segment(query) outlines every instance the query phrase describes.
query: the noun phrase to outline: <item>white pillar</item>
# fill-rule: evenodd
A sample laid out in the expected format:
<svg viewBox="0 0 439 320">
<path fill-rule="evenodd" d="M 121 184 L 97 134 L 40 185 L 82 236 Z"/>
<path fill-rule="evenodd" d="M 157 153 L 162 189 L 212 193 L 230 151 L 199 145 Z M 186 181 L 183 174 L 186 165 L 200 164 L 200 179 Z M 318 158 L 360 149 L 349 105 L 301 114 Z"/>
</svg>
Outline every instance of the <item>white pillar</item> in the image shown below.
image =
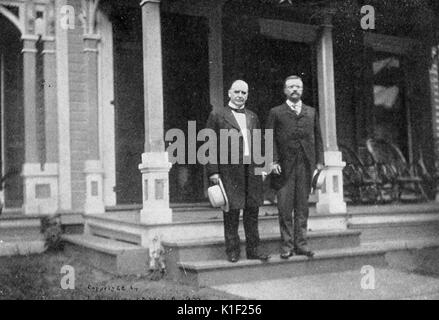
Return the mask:
<svg viewBox="0 0 439 320">
<path fill-rule="evenodd" d="M 319 90 L 319 103 L 320 119 L 324 149 L 324 159 L 327 170 L 326 179 L 323 188 L 318 193 L 319 200 L 316 206 L 317 213 L 346 213 L 346 204 L 343 199 L 343 176 L 342 171 L 345 165 L 342 160 L 342 156 L 337 147 L 336 126 L 335 92 L 334 83 L 333 50 L 331 15 L 326 13 L 317 47 L 318 84 Z"/>
<path fill-rule="evenodd" d="M 56 53 L 56 62 L 57 102 L 57 114 L 58 126 L 57 130 L 58 142 L 58 171 L 59 211 L 69 211 L 72 209 L 71 170 L 71 151 L 70 128 L 70 109 L 69 76 L 68 34 L 69 30 L 65 30 L 61 25 L 60 19 L 56 19 L 55 25 Z M 60 12 L 61 8 L 67 4 L 67 0 L 56 0 L 55 5 L 55 12 Z"/>
<path fill-rule="evenodd" d="M 171 167 L 165 147 L 164 142 L 163 78 L 162 73 L 162 52 L 160 10 L 160 0 L 144 0 L 140 3 L 142 11 L 144 82 L 145 149 L 145 151 L 142 155 L 142 162 L 139 166 L 142 176 L 143 202 L 143 209 L 141 210 L 140 219 L 142 223 L 153 224 L 172 222 L 172 211 L 169 206 L 169 171 Z"/>
<path fill-rule="evenodd" d="M 84 170 L 86 179 L 86 195 L 84 212 L 88 214 L 101 214 L 105 213 L 103 189 L 103 176 L 104 172 L 102 162 L 100 158 L 99 137 L 99 122 L 98 83 L 98 42 L 101 38 L 95 34 L 84 34 L 84 51 L 86 63 L 86 87 L 87 93 L 88 115 L 88 158 L 85 162 L 85 166 Z"/>
<path fill-rule="evenodd" d="M 439 46 L 432 46 L 432 62 L 431 67 L 429 71 L 430 75 L 430 86 L 432 111 L 433 127 L 434 138 L 435 166 L 436 171 L 435 174 L 439 174 L 439 82 L 438 65 L 437 56 L 439 52 Z M 439 185 L 436 185 L 436 192 L 435 201 L 439 203 Z"/>
<path fill-rule="evenodd" d="M 57 201 L 57 187 L 56 179 L 52 178 L 57 176 L 58 170 L 56 164 L 41 164 L 39 154 L 43 150 L 38 150 L 37 137 L 37 119 L 36 96 L 36 44 L 38 37 L 34 35 L 22 35 L 23 43 L 23 77 L 24 107 L 25 153 L 25 162 L 23 166 L 22 172 L 24 187 L 24 200 L 23 209 L 25 214 L 49 214 L 54 213 L 58 210 Z"/>
</svg>

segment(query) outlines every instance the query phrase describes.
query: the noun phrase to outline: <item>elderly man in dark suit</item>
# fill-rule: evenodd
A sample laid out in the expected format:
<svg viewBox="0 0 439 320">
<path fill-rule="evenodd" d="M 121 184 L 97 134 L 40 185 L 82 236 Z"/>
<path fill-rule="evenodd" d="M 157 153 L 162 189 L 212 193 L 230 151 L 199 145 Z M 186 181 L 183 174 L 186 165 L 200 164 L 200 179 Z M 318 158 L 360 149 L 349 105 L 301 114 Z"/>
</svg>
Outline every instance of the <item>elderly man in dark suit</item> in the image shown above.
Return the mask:
<svg viewBox="0 0 439 320">
<path fill-rule="evenodd" d="M 317 113 L 315 109 L 302 103 L 303 83 L 301 78 L 297 76 L 289 76 L 284 83 L 284 92 L 287 99 L 285 103 L 270 110 L 266 128 L 274 131 L 272 176 L 273 188 L 277 189 L 279 220 L 281 236 L 281 258 L 287 259 L 294 254 L 311 257 L 315 254 L 308 248 L 306 238 L 307 224 L 309 211 L 308 206 L 308 199 L 311 188 L 312 173 L 316 168 L 323 169 L 323 146 Z"/>
<path fill-rule="evenodd" d="M 210 112 L 206 127 L 215 131 L 218 140 L 217 157 L 218 162 L 207 164 L 207 173 L 210 180 L 215 185 L 221 179 L 229 201 L 229 211 L 223 213 L 226 251 L 228 260 L 234 263 L 240 259 L 240 239 L 238 234 L 240 209 L 244 209 L 243 218 L 246 241 L 246 253 L 247 259 L 266 260 L 270 257 L 259 251 L 258 215 L 259 207 L 263 203 L 262 186 L 262 176 L 255 174 L 255 165 L 250 156 L 250 145 L 253 131 L 261 128 L 257 115 L 245 107 L 248 96 L 248 84 L 241 80 L 237 80 L 232 85 L 228 93 L 230 100 L 226 107 Z M 221 153 L 220 142 L 221 130 L 225 130 L 232 138 L 235 133 L 240 142 L 235 145 L 228 142 L 226 153 L 227 163 L 220 163 Z M 233 163 L 233 154 L 238 155 L 238 161 Z"/>
</svg>

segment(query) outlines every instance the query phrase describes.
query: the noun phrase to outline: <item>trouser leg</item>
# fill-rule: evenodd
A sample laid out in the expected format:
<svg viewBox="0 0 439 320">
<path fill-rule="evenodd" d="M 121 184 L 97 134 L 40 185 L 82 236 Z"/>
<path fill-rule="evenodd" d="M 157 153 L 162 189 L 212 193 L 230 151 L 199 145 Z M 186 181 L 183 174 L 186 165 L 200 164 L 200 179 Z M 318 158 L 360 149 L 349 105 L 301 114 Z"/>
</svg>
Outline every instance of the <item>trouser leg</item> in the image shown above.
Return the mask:
<svg viewBox="0 0 439 320">
<path fill-rule="evenodd" d="M 308 199 L 310 191 L 310 183 L 309 166 L 307 162 L 302 158 L 304 157 L 299 157 L 296 167 L 297 169 L 295 177 L 296 178 L 295 195 L 294 222 L 294 247 L 301 247 L 306 246 L 307 242 L 306 238 L 309 213 Z"/>
<path fill-rule="evenodd" d="M 225 241 L 226 251 L 227 255 L 236 254 L 240 254 L 240 240 L 238 232 L 239 224 L 239 219 L 240 209 L 235 209 L 228 212 L 223 212 L 224 222 L 224 229 Z"/>
<path fill-rule="evenodd" d="M 257 252 L 259 244 L 258 220 L 259 208 L 257 207 L 250 207 L 244 209 L 243 216 L 244 224 L 244 228 L 246 240 L 246 250 L 247 254 L 252 254 Z"/>
<path fill-rule="evenodd" d="M 294 246 L 293 238 L 294 230 L 292 212 L 294 207 L 295 195 L 294 191 L 295 189 L 295 180 L 293 175 L 291 175 L 288 180 L 286 184 L 279 190 L 277 194 L 278 200 L 279 222 L 281 237 L 281 252 L 287 252 L 293 250 Z"/>
</svg>

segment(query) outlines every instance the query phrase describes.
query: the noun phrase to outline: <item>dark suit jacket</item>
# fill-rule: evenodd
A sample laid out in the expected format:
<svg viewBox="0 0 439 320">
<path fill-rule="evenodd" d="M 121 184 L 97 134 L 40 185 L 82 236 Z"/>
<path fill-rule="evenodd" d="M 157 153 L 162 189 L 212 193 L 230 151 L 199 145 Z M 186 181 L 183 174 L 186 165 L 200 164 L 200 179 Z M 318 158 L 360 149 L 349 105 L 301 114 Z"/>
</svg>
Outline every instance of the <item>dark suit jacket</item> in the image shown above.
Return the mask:
<svg viewBox="0 0 439 320">
<path fill-rule="evenodd" d="M 245 166 L 242 155 L 244 146 L 242 136 L 239 140 L 239 146 L 233 146 L 229 138 L 227 153 L 228 162 L 225 165 L 220 163 L 221 152 L 220 143 L 220 130 L 223 129 L 240 131 L 240 127 L 230 109 L 227 105 L 226 107 L 211 112 L 207 121 L 206 127 L 215 131 L 217 139 L 217 163 L 208 163 L 206 166 L 208 177 L 216 173 L 220 174 L 230 205 L 230 209 L 241 209 L 245 207 L 246 194 L 247 192 L 247 207 L 254 207 L 259 206 L 263 204 L 262 185 L 262 176 L 255 174 L 255 165 L 253 161 L 247 166 Z M 252 136 L 253 129 L 261 129 L 257 115 L 246 108 L 245 111 L 246 116 L 247 128 Z M 231 164 L 231 158 L 232 148 L 235 148 L 234 152 L 239 155 L 239 164 Z M 253 144 L 253 139 L 249 139 L 249 143 Z M 245 190 L 246 177 L 248 186 Z"/>
<path fill-rule="evenodd" d="M 269 116 L 266 125 L 266 129 L 273 129 L 274 138 L 273 149 L 273 160 L 281 165 L 282 172 L 280 181 L 275 182 L 274 189 L 279 189 L 283 184 L 291 172 L 291 168 L 294 164 L 294 160 L 297 153 L 302 148 L 308 162 L 310 170 L 309 174 L 311 180 L 311 175 L 315 168 L 317 163 L 323 164 L 323 146 L 318 116 L 314 108 L 303 104 L 301 113 L 298 115 L 285 103 L 270 110 Z"/>
</svg>

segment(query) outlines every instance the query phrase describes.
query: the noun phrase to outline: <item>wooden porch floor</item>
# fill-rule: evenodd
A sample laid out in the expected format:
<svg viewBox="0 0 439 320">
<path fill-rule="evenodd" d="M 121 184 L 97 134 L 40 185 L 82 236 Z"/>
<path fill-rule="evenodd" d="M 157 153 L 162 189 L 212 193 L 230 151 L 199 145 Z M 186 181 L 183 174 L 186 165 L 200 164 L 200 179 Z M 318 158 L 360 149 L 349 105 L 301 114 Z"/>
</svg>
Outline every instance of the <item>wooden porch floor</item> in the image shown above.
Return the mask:
<svg viewBox="0 0 439 320">
<path fill-rule="evenodd" d="M 346 215 L 349 216 L 374 214 L 373 215 L 382 213 L 388 215 L 406 213 L 437 213 L 439 216 L 439 202 L 432 201 L 423 203 L 398 203 L 374 205 L 364 205 L 348 206 Z M 222 211 L 216 208 L 212 208 L 207 204 L 197 204 L 193 205 L 173 206 L 173 221 L 179 223 L 186 222 L 205 221 L 222 219 Z M 140 206 L 126 206 L 121 208 L 119 207 L 110 208 L 106 213 L 106 217 L 116 220 L 133 223 L 139 223 Z M 277 209 L 275 205 L 265 205 L 260 208 L 260 216 L 273 216 L 277 215 Z M 322 216 L 317 213 L 314 205 L 310 207 L 310 216 Z"/>
</svg>

